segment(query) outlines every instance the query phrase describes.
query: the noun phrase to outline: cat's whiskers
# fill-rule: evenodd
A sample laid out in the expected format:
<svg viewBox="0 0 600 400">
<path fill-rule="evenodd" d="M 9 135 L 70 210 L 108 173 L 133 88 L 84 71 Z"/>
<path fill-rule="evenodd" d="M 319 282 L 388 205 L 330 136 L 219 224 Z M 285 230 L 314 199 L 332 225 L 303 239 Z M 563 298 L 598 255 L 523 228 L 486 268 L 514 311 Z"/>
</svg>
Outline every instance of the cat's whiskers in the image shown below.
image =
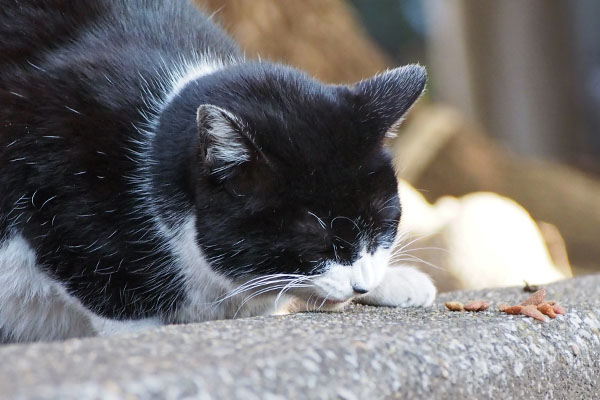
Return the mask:
<svg viewBox="0 0 600 400">
<path fill-rule="evenodd" d="M 213 306 L 210 308 L 214 309 L 229 299 L 241 294 L 247 292 L 266 286 L 272 290 L 279 289 L 283 289 L 291 283 L 301 278 L 303 279 L 307 276 L 294 274 L 272 274 L 254 278 L 240 285 L 228 292 L 213 302 L 205 303 L 208 306 Z M 281 284 L 285 282 L 285 285 L 277 286 L 269 286 L 275 284 Z M 251 296 L 255 297 L 256 292 L 252 292 Z M 247 302 L 247 298 L 241 303 Z M 260 290 L 266 289 L 264 288 Z"/>
<path fill-rule="evenodd" d="M 280 291 L 276 298 L 274 302 L 275 307 L 277 307 L 278 302 L 283 295 L 292 288 L 296 288 L 301 286 L 297 285 L 297 284 L 304 281 L 312 281 L 312 278 L 307 276 L 303 276 L 293 280 Z M 311 285 L 305 285 L 304 287 L 312 287 L 312 283 Z"/>
<path fill-rule="evenodd" d="M 245 298 L 243 300 L 239 305 L 236 310 L 232 318 L 236 318 L 238 314 L 246 304 L 256 297 L 268 292 L 276 290 L 282 289 L 287 285 L 283 284 L 279 284 L 281 285 L 272 286 L 264 288 L 255 292 L 254 292 Z"/>
<path fill-rule="evenodd" d="M 333 238 L 340 241 L 345 243 L 346 244 L 351 247 L 355 247 L 357 243 L 356 242 L 352 243 L 351 243 L 344 239 L 336 235 L 334 235 Z"/>
<path fill-rule="evenodd" d="M 424 264 L 433 268 L 441 270 L 445 270 L 444 268 L 423 259 L 411 253 L 420 250 L 435 250 L 448 252 L 447 249 L 436 247 L 423 247 L 411 248 L 409 247 L 418 241 L 431 236 L 432 235 L 423 235 L 412 239 L 400 246 L 398 244 L 411 235 L 407 232 L 403 232 L 398 234 L 393 244 L 393 251 L 390 256 L 389 263 L 391 265 L 404 261 L 410 261 Z"/>
<path fill-rule="evenodd" d="M 280 284 L 282 285 L 271 286 L 252 293 L 252 294 L 244 299 L 238 307 L 236 311 L 233 316 L 233 318 L 237 318 L 236 317 L 243 307 L 245 305 L 249 302 L 256 297 L 274 290 L 283 290 L 287 288 L 298 288 L 311 287 L 311 285 L 298 284 L 290 285 L 290 283 L 285 284 Z"/>
<path fill-rule="evenodd" d="M 315 309 L 317 310 L 321 310 L 324 305 L 327 301 L 331 293 L 331 290 L 330 290 L 323 299 L 321 303 L 318 308 Z"/>
<path fill-rule="evenodd" d="M 404 258 L 397 258 L 390 261 L 390 264 L 394 264 L 403 261 L 411 261 L 421 263 L 429 266 L 433 268 L 441 270 L 445 270 L 446 269 L 430 262 L 424 260 L 418 257 L 413 255 L 406 254 L 402 256 L 406 257 Z"/>
<path fill-rule="evenodd" d="M 284 274 L 274 274 L 261 277 L 254 278 L 236 287 L 232 290 L 225 293 L 222 297 L 218 298 L 215 302 L 221 302 L 239 294 L 252 289 L 263 286 L 267 284 L 280 282 L 283 281 L 289 281 L 286 279 L 278 279 L 282 277 L 276 275 L 286 275 Z M 276 278 L 278 280 L 272 280 Z"/>
<path fill-rule="evenodd" d="M 310 309 L 309 303 L 312 298 L 313 297 L 316 295 L 312 294 L 311 294 L 306 301 L 306 310 L 307 312 L 311 310 Z"/>
<path fill-rule="evenodd" d="M 314 300 L 313 301 L 312 310 L 314 311 L 318 311 L 317 308 L 317 304 L 320 299 L 320 296 L 315 296 Z"/>
<path fill-rule="evenodd" d="M 361 230 L 359 226 L 356 222 L 356 221 L 348 217 L 344 216 L 336 216 L 331 220 L 330 225 L 331 229 L 333 229 L 333 223 L 338 219 L 344 219 L 350 221 L 359 232 L 361 232 Z"/>
<path fill-rule="evenodd" d="M 400 207 L 395 205 L 389 205 L 391 206 L 386 206 L 379 209 L 378 208 L 378 213 L 380 213 L 385 210 L 388 209 L 395 209 L 400 210 Z"/>
<path fill-rule="evenodd" d="M 419 248 L 414 248 L 406 249 L 401 252 L 401 254 L 408 253 L 416 251 L 427 250 L 433 250 L 440 251 L 444 252 L 449 253 L 449 250 L 444 248 L 438 247 L 417 247 Z"/>
<path fill-rule="evenodd" d="M 409 232 L 405 231 L 398 231 L 395 236 L 392 242 L 391 247 L 392 249 L 396 249 L 401 242 L 403 242 L 406 238 L 410 236 Z"/>
<path fill-rule="evenodd" d="M 308 214 L 316 218 L 318 222 L 322 229 L 327 230 L 327 227 L 323 220 L 314 213 L 309 211 L 308 210 Z"/>
<path fill-rule="evenodd" d="M 431 236 L 431 235 L 432 234 L 419 236 L 407 242 L 400 246 L 398 244 L 406 238 L 410 236 L 408 233 L 406 233 L 398 235 L 392 246 L 393 246 L 394 249 L 393 254 L 404 251 L 405 249 L 418 241 L 422 240 Z"/>
</svg>

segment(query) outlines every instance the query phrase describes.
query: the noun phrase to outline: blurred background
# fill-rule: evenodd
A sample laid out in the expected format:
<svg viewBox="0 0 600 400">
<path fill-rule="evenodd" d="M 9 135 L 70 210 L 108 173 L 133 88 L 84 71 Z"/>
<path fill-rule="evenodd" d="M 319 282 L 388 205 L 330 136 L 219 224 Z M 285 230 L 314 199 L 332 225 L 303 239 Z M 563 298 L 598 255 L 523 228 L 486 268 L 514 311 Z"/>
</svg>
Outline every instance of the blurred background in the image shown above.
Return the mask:
<svg viewBox="0 0 600 400">
<path fill-rule="evenodd" d="M 558 0 L 531 0 L 526 2 L 483 0 L 440 1 L 432 0 L 386 0 L 374 2 L 366 0 L 351 0 L 352 5 L 371 36 L 394 61 L 401 64 L 418 59 L 430 69 L 429 91 L 432 99 L 454 106 L 467 117 L 480 123 L 487 133 L 512 149 L 526 156 L 562 161 L 597 174 L 600 170 L 600 66 L 600 3 L 593 0 L 562 1 Z"/>
<path fill-rule="evenodd" d="M 404 180 L 404 215 L 408 244 L 399 260 L 417 262 L 435 277 L 442 290 L 521 283 L 524 278 L 542 283 L 568 276 L 600 272 L 600 64 L 600 2 L 593 0 L 530 0 L 526 2 L 486 0 L 252 0 L 197 0 L 200 7 L 206 10 L 234 36 L 250 58 L 259 56 L 300 67 L 325 82 L 352 83 L 399 64 L 418 63 L 427 66 L 429 77 L 427 93 L 413 109 L 390 146 L 395 153 L 399 177 Z"/>
</svg>

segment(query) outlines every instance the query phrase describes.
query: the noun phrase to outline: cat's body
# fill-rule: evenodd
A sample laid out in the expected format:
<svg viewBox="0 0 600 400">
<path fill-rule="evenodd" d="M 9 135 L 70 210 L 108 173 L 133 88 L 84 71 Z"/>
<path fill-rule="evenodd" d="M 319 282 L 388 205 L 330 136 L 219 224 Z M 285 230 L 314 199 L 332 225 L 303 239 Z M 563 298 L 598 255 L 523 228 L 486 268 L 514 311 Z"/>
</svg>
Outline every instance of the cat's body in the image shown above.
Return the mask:
<svg viewBox="0 0 600 400">
<path fill-rule="evenodd" d="M 278 297 L 281 289 L 316 306 L 334 306 L 362 294 L 365 302 L 390 305 L 429 304 L 436 292 L 427 278 L 414 270 L 399 268 L 391 272 L 387 265 L 400 214 L 395 179 L 389 158 L 381 148 L 382 137 L 420 95 L 426 77 L 420 67 L 398 69 L 351 87 L 322 85 L 297 71 L 277 64 L 246 62 L 233 42 L 187 1 L 126 0 L 65 1 L 61 0 L 4 1 L 0 18 L 0 92 L 0 341 L 46 340 L 115 332 L 142 326 L 266 314 L 287 302 L 288 294 Z"/>
</svg>

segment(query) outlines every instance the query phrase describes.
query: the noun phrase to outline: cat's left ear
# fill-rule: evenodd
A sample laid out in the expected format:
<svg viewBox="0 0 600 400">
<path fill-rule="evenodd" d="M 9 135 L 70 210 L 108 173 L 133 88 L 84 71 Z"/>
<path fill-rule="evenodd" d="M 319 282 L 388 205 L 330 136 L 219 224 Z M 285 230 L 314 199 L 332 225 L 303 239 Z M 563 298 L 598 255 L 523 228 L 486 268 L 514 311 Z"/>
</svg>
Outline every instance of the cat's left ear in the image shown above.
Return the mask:
<svg viewBox="0 0 600 400">
<path fill-rule="evenodd" d="M 425 68 L 419 65 L 413 64 L 389 70 L 373 77 L 362 81 L 351 87 L 351 91 L 358 96 L 359 109 L 365 122 L 381 136 L 385 134 L 395 125 L 401 122 L 406 113 L 421 95 L 424 89 L 427 77 Z"/>
</svg>

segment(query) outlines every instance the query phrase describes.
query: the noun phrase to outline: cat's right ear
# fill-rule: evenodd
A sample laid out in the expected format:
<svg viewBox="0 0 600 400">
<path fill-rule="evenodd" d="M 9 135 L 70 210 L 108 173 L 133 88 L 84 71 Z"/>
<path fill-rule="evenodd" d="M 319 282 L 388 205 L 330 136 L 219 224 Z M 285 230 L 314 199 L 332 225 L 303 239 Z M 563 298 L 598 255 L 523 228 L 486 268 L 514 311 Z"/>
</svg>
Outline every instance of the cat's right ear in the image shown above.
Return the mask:
<svg viewBox="0 0 600 400">
<path fill-rule="evenodd" d="M 204 164 L 211 172 L 225 172 L 229 168 L 251 160 L 250 140 L 244 133 L 244 124 L 240 119 L 230 112 L 220 107 L 210 104 L 203 104 L 198 107 L 197 112 L 197 122 L 199 138 L 198 149 L 199 157 L 201 157 Z"/>
</svg>

